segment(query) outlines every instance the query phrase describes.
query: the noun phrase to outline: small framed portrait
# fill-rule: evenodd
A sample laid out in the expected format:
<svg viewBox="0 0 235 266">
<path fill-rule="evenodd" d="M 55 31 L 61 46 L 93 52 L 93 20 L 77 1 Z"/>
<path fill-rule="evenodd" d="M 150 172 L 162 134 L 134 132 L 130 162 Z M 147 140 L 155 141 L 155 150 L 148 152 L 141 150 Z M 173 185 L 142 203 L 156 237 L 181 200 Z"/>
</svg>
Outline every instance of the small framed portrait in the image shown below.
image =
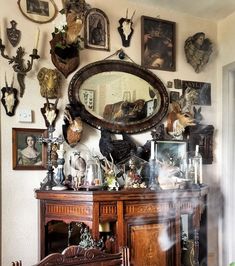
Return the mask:
<svg viewBox="0 0 235 266">
<path fill-rule="evenodd" d="M 45 145 L 37 142 L 37 138 L 42 136 L 46 136 L 48 132 L 44 129 L 19 128 L 12 128 L 12 144 L 13 166 L 13 170 L 42 170 L 46 168 L 46 149 Z"/>
<path fill-rule="evenodd" d="M 85 18 L 84 29 L 84 44 L 85 48 L 101 50 L 105 50 L 109 51 L 110 49 L 110 37 L 109 20 L 105 13 L 101 10 L 96 8 L 91 8 L 87 13 Z"/>
<path fill-rule="evenodd" d="M 34 22 L 39 23 L 46 23 L 52 21 L 56 16 L 58 11 L 56 6 L 54 2 L 54 0 L 18 0 L 18 5 L 20 10 L 25 17 Z"/>
<path fill-rule="evenodd" d="M 161 165 L 161 163 L 168 166 L 180 167 L 182 160 L 186 158 L 187 150 L 187 142 L 183 141 L 157 141 L 156 148 L 156 157 L 160 163 Z"/>
<path fill-rule="evenodd" d="M 180 96 L 179 92 L 174 91 L 170 91 L 170 103 L 171 103 L 175 102 L 179 100 Z"/>
<path fill-rule="evenodd" d="M 175 52 L 175 22 L 168 21 L 154 18 L 150 17 L 142 16 L 141 19 L 141 64 L 148 68 L 169 71 L 175 71 L 176 67 Z"/>
</svg>

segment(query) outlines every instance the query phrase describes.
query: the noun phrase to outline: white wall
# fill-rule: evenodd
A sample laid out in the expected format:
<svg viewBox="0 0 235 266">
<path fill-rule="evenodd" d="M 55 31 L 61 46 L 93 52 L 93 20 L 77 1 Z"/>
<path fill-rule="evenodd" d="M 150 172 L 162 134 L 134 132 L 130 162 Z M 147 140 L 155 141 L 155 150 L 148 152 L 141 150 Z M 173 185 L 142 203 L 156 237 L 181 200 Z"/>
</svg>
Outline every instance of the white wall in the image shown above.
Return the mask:
<svg viewBox="0 0 235 266">
<path fill-rule="evenodd" d="M 221 125 L 220 133 L 218 137 L 222 153 L 220 168 L 221 176 L 223 176 L 220 181 L 220 185 L 224 195 L 225 195 L 225 199 L 224 218 L 220 225 L 220 242 L 221 246 L 220 249 L 221 253 L 220 264 L 225 265 L 235 261 L 235 255 L 234 251 L 235 247 L 235 240 L 230 236 L 234 234 L 234 229 L 235 215 L 234 210 L 235 204 L 234 187 L 235 189 L 234 170 L 234 109 L 235 111 L 234 102 L 234 98 L 235 88 L 234 84 L 235 76 L 235 53 L 234 48 L 235 36 L 234 38 L 235 30 L 231 25 L 234 25 L 235 19 L 235 13 L 232 14 L 218 24 L 218 43 L 220 44 L 218 56 L 218 66 L 217 70 L 218 76 L 218 87 L 222 88 L 219 93 L 218 98 L 219 113 L 218 114 L 218 125 Z"/>
<path fill-rule="evenodd" d="M 9 22 L 13 19 L 18 23 L 17 28 L 22 31 L 21 45 L 25 48 L 28 55 L 33 47 L 36 31 L 39 26 L 41 32 L 41 36 L 39 48 L 40 60 L 36 62 L 32 70 L 25 79 L 26 85 L 25 93 L 18 106 L 14 117 L 7 117 L 4 111 L 1 107 L 1 121 L 2 181 L 2 265 L 7 266 L 12 261 L 21 259 L 25 266 L 34 264 L 39 258 L 39 208 L 38 203 L 34 196 L 34 189 L 39 187 L 41 182 L 46 175 L 46 171 L 26 171 L 12 170 L 12 127 L 45 128 L 44 121 L 40 109 L 45 101 L 40 95 L 38 82 L 36 77 L 38 70 L 42 67 L 54 68 L 50 59 L 49 44 L 55 23 L 61 20 L 60 13 L 53 22 L 46 24 L 36 24 L 23 17 L 19 10 L 15 0 L 1 1 L 0 22 L 2 30 L 9 26 Z M 80 54 L 81 63 L 79 68 L 97 60 L 101 60 L 121 48 L 121 40 L 117 30 L 119 18 L 124 16 L 128 7 L 130 15 L 135 9 L 134 26 L 134 33 L 130 47 L 123 50 L 138 64 L 140 64 L 141 49 L 140 36 L 140 16 L 144 15 L 152 17 L 160 16 L 160 18 L 176 22 L 176 72 L 158 71 L 152 70 L 162 80 L 164 84 L 176 78 L 180 79 L 212 83 L 212 106 L 202 108 L 205 124 L 217 124 L 217 92 L 220 88 L 216 84 L 217 30 L 217 25 L 213 22 L 166 10 L 158 6 L 139 6 L 124 0 L 112 1 L 92 0 L 87 1 L 92 6 L 103 10 L 109 18 L 110 22 L 111 52 L 106 52 L 91 50 L 83 50 Z M 214 53 L 208 65 L 202 73 L 196 74 L 191 66 L 186 62 L 183 49 L 185 39 L 199 31 L 205 32 L 206 36 L 215 44 Z M 90 148 L 98 149 L 99 132 L 86 124 L 82 141 Z M 56 135 L 61 134 L 63 108 L 68 103 L 67 90 L 69 82 L 74 72 L 63 82 L 62 91 L 63 96 L 59 103 L 60 116 L 56 126 Z M 214 260 L 213 266 L 217 265 L 217 238 L 216 229 L 217 223 L 212 223 L 213 217 L 209 228 L 210 234 L 208 250 Z M 217 157 L 212 165 L 204 166 L 205 182 L 212 185 L 218 182 Z M 19 110 L 26 107 L 34 111 L 34 123 L 27 124 L 19 123 L 17 117 Z M 4 86 L 4 73 L 7 72 L 8 82 L 12 79 L 13 70 L 6 60 L 0 57 L 1 88 Z M 150 132 L 133 135 L 137 142 L 144 144 L 146 140 L 151 138 Z M 6 48 L 9 53 L 14 54 L 15 50 L 10 45 Z M 217 132 L 215 138 L 215 147 L 217 150 Z M 61 8 L 61 3 L 57 0 L 59 9 Z M 3 37 L 4 43 L 6 43 L 6 36 Z M 14 85 L 19 88 L 16 80 Z"/>
</svg>

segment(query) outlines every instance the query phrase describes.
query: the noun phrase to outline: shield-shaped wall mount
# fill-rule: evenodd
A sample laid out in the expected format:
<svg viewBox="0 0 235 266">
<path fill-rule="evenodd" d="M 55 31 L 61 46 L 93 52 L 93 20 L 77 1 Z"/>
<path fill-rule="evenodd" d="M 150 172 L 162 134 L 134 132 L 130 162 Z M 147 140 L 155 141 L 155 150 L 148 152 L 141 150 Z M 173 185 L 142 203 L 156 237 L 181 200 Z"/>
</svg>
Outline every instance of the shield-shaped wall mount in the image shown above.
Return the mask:
<svg viewBox="0 0 235 266">
<path fill-rule="evenodd" d="M 20 30 L 16 29 L 16 27 L 17 23 L 13 20 L 11 22 L 10 20 L 11 26 L 11 28 L 7 28 L 7 35 L 9 42 L 13 45 L 11 46 L 16 47 L 20 41 L 21 35 L 21 34 Z"/>
<path fill-rule="evenodd" d="M 51 51 L 51 59 L 56 68 L 67 78 L 67 76 L 75 70 L 76 70 L 79 65 L 80 61 L 79 54 L 79 50 L 77 46 L 75 45 L 63 45 L 63 38 L 62 33 L 58 33 L 56 34 L 52 34 L 52 40 L 50 41 Z"/>
</svg>

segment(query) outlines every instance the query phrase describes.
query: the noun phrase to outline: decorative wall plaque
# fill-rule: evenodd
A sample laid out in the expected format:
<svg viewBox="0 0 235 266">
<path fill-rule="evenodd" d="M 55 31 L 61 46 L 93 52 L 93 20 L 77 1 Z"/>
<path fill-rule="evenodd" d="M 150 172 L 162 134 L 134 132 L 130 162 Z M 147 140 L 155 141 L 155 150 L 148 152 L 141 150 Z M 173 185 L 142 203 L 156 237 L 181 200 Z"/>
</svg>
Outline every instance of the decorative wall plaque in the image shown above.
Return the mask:
<svg viewBox="0 0 235 266">
<path fill-rule="evenodd" d="M 21 34 L 20 30 L 16 29 L 16 27 L 17 23 L 13 20 L 9 23 L 11 23 L 11 28 L 7 28 L 7 35 L 9 42 L 13 45 L 11 46 L 16 47 L 18 44 L 20 40 Z"/>
</svg>

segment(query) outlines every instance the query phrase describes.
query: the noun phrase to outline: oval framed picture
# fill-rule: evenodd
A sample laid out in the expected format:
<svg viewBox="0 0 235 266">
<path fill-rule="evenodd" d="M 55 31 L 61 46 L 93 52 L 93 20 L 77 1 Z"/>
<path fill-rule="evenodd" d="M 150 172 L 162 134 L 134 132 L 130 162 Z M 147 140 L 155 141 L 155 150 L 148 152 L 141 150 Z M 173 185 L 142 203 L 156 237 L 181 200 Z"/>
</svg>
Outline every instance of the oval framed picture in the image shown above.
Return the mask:
<svg viewBox="0 0 235 266">
<path fill-rule="evenodd" d="M 39 23 L 47 23 L 53 20 L 56 16 L 58 11 L 56 6 L 53 0 L 18 0 L 19 9 L 26 18 L 34 22 Z"/>
</svg>

